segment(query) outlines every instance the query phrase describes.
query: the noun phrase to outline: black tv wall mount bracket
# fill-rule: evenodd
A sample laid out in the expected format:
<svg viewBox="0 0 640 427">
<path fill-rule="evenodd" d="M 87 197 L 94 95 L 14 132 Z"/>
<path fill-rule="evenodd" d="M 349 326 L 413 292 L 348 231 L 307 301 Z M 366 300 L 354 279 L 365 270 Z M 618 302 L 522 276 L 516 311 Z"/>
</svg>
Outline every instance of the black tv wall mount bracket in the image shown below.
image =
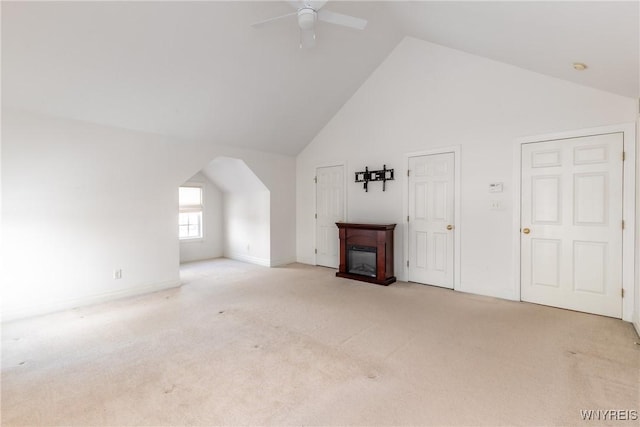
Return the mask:
<svg viewBox="0 0 640 427">
<path fill-rule="evenodd" d="M 363 187 L 366 192 L 368 192 L 368 183 L 376 181 L 383 181 L 383 186 L 382 188 L 384 192 L 386 189 L 386 181 L 394 180 L 394 169 L 387 169 L 385 164 L 383 166 L 383 170 L 369 171 L 367 166 L 365 167 L 365 171 L 355 172 L 355 183 L 364 182 Z"/>
</svg>

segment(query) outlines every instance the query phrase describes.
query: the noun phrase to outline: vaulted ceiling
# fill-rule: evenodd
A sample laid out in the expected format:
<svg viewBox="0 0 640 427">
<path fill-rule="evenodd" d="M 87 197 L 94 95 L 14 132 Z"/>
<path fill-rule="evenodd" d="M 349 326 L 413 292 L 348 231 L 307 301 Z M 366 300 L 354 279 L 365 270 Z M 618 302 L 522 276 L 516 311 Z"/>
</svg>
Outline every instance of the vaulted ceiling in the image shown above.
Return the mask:
<svg viewBox="0 0 640 427">
<path fill-rule="evenodd" d="M 411 36 L 628 97 L 639 98 L 640 9 L 637 1 L 569 2 L 329 2 L 324 8 L 368 19 L 367 29 L 360 31 L 319 22 L 316 48 L 300 50 L 296 19 L 281 20 L 256 30 L 251 23 L 293 11 L 286 2 L 2 2 L 2 100 L 3 106 L 181 138 L 196 139 L 286 154 L 299 153 L 405 36 Z M 589 69 L 579 73 L 572 68 L 572 62 L 585 62 Z"/>
</svg>

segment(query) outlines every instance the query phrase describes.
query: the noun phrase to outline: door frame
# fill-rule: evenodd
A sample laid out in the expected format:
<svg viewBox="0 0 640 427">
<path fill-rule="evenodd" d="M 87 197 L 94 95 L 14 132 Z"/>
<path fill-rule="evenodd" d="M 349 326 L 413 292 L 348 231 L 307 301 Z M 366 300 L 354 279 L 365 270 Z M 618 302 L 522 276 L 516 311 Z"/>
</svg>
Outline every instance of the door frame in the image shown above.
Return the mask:
<svg viewBox="0 0 640 427">
<path fill-rule="evenodd" d="M 461 291 L 461 234 L 462 228 L 460 203 L 461 197 L 461 161 L 460 157 L 461 145 L 442 147 L 421 151 L 405 153 L 404 158 L 405 173 L 402 174 L 403 210 L 402 222 L 404 243 L 403 248 L 403 260 L 402 269 L 405 280 L 409 282 L 409 270 L 407 266 L 407 262 L 409 258 L 409 235 L 408 224 L 406 220 L 409 213 L 409 179 L 407 172 L 409 169 L 409 158 L 414 157 L 450 153 L 454 153 L 454 224 L 455 228 L 454 241 L 454 253 L 453 290 Z"/>
<path fill-rule="evenodd" d="M 521 237 L 520 233 L 521 223 L 521 186 L 522 174 L 521 167 L 522 145 L 529 143 L 544 142 L 553 140 L 584 137 L 594 135 L 616 133 L 623 133 L 623 149 L 626 155 L 623 170 L 623 217 L 625 224 L 623 232 L 622 255 L 622 287 L 624 291 L 624 297 L 622 301 L 622 320 L 633 322 L 636 293 L 635 273 L 636 251 L 634 244 L 636 223 L 636 131 L 634 122 L 614 125 L 588 128 L 516 138 L 513 152 L 514 180 L 513 202 L 513 258 L 514 272 L 512 293 L 515 300 L 521 301 Z"/>
<path fill-rule="evenodd" d="M 347 217 L 348 208 L 347 205 L 347 193 L 348 189 L 347 182 L 347 161 L 337 161 L 316 165 L 314 168 L 314 179 L 317 179 L 317 169 L 322 168 L 341 166 L 343 167 L 343 214 L 344 220 L 342 221 L 348 222 Z M 317 254 L 315 250 L 317 247 L 317 218 L 314 218 L 313 222 L 314 226 L 314 265 L 317 266 Z M 314 215 L 317 214 L 317 184 L 315 181 L 314 184 L 313 211 Z"/>
</svg>

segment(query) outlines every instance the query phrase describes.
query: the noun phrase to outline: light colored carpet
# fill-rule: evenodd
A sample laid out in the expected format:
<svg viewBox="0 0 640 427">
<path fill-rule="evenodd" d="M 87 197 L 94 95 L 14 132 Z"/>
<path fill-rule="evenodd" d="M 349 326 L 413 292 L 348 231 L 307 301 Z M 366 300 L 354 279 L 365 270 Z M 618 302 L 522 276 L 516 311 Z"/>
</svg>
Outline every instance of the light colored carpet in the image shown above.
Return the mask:
<svg viewBox="0 0 640 427">
<path fill-rule="evenodd" d="M 333 277 L 335 270 L 301 265 L 270 269 L 223 259 L 183 265 L 184 287 L 91 307 L 72 310 L 2 325 L 2 425 L 408 425 L 581 425 L 580 410 L 640 410 L 640 346 L 632 326 L 619 320 L 523 303 L 505 301 L 402 282 L 385 287 Z M 624 425 L 638 422 L 588 422 L 584 425 Z"/>
</svg>

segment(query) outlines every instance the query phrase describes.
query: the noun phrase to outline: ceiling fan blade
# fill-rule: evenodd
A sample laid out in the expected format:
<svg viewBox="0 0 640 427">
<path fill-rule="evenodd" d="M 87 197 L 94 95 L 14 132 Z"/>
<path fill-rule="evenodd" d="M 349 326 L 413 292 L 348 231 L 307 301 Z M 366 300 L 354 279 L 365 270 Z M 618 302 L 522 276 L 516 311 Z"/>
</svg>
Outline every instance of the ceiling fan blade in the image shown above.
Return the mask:
<svg viewBox="0 0 640 427">
<path fill-rule="evenodd" d="M 356 29 L 363 30 L 367 24 L 367 20 L 339 13 L 329 11 L 329 10 L 322 9 L 317 12 L 318 19 L 322 21 L 338 25 L 340 25 Z"/>
<path fill-rule="evenodd" d="M 314 28 L 307 30 L 301 30 L 300 33 L 300 48 L 311 48 L 315 46 L 316 44 L 316 38 Z"/>
<path fill-rule="evenodd" d="M 287 14 L 276 17 L 271 18 L 251 24 L 251 26 L 255 28 L 259 28 L 273 21 L 276 21 L 290 16 L 297 15 L 297 12 L 293 12 L 288 14 Z"/>
</svg>

